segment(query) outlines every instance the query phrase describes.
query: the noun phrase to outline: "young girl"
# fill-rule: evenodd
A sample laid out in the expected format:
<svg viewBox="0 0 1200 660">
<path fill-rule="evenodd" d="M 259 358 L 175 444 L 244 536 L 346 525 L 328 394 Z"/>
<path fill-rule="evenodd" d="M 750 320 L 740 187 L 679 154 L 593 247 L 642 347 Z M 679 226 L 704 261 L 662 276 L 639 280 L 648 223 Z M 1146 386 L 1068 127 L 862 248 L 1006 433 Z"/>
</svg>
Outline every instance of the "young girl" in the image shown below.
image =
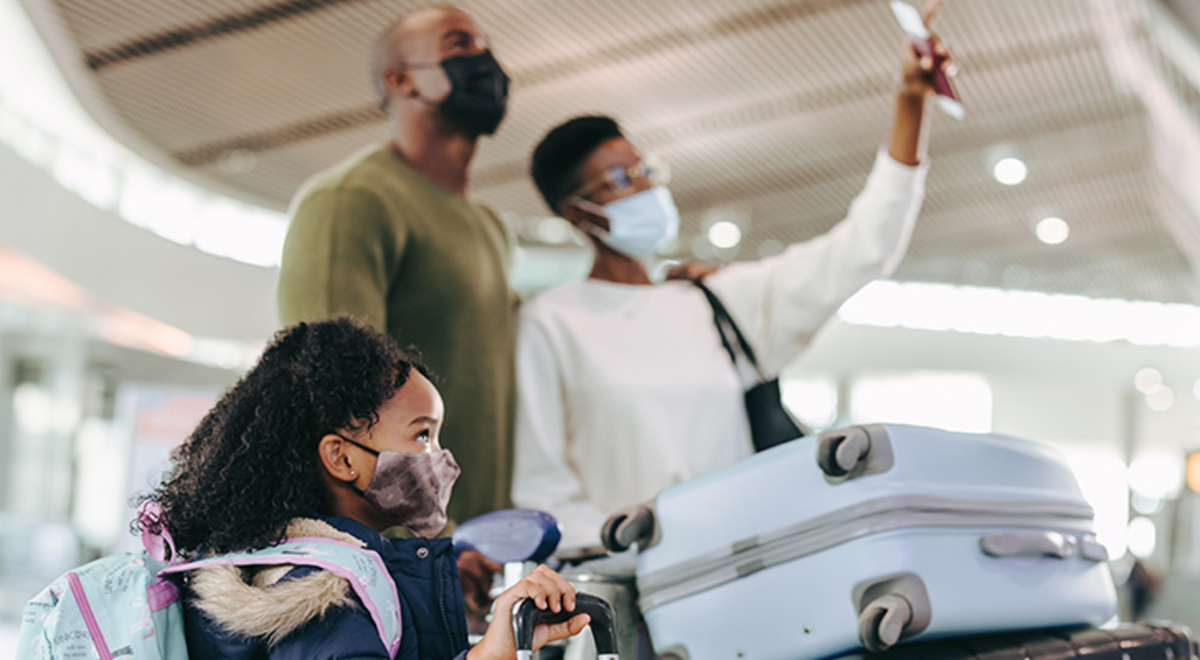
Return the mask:
<svg viewBox="0 0 1200 660">
<path fill-rule="evenodd" d="M 373 550 L 381 556 L 399 592 L 403 630 L 397 659 L 514 659 L 510 614 L 518 598 L 533 598 L 540 608 L 574 611 L 574 588 L 544 566 L 499 597 L 493 621 L 481 643 L 468 650 L 463 602 L 451 540 L 434 538 L 446 522 L 446 506 L 459 471 L 452 455 L 437 444 L 444 406 L 426 368 L 380 333 L 348 318 L 294 326 L 281 332 L 253 368 L 217 404 L 173 455 L 174 466 L 166 481 L 146 499 L 159 502 L 180 555 L 189 557 L 263 548 L 288 538 L 323 536 Z M 189 653 L 194 660 L 225 658 L 388 658 L 373 622 L 344 578 L 319 568 L 290 566 L 250 570 L 218 565 L 193 571 L 186 583 L 185 614 Z M 589 622 L 585 614 L 563 623 L 538 629 L 536 645 L 579 633 Z M 414 539 L 385 539 L 379 532 L 396 524 L 407 526 Z"/>
</svg>

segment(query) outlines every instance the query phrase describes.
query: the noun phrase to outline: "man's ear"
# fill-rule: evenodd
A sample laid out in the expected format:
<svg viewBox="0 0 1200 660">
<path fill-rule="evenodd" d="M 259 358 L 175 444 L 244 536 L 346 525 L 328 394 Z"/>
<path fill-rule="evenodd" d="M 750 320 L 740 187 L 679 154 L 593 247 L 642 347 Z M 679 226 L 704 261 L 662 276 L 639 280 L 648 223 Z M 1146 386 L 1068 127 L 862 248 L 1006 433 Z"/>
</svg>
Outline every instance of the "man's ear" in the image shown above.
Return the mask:
<svg viewBox="0 0 1200 660">
<path fill-rule="evenodd" d="M 352 463 L 350 455 L 346 450 L 348 443 L 336 434 L 327 434 L 319 441 L 318 452 L 321 463 L 326 472 L 336 479 L 343 482 L 352 483 L 357 480 L 359 472 Z"/>
<path fill-rule="evenodd" d="M 413 85 L 412 76 L 405 69 L 393 67 L 384 70 L 382 74 L 384 85 L 392 96 L 409 97 L 415 95 L 417 91 Z"/>
</svg>

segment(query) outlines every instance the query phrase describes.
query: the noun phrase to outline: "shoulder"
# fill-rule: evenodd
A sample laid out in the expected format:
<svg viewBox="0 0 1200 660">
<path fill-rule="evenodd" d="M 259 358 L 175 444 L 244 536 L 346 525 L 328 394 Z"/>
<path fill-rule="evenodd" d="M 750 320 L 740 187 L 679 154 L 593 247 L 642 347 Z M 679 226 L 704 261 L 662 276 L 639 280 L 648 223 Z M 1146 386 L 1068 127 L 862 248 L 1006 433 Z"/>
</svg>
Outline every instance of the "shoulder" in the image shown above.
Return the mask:
<svg viewBox="0 0 1200 660">
<path fill-rule="evenodd" d="M 556 318 L 564 314 L 570 314 L 572 310 L 580 310 L 588 308 L 587 281 L 576 281 L 567 283 L 536 294 L 524 301 L 519 310 L 519 320 L 524 323 L 531 322 L 535 323 Z"/>
<path fill-rule="evenodd" d="M 278 660 L 307 659 L 388 658 L 388 654 L 375 629 L 373 622 L 361 607 L 347 607 L 338 608 L 317 619 L 312 620 L 305 626 L 273 646 L 271 657 Z"/>
<path fill-rule="evenodd" d="M 348 580 L 335 572 L 318 568 L 288 564 L 255 567 L 247 570 L 228 564 L 214 564 L 192 571 L 189 604 L 203 613 L 210 624 L 226 636 L 247 639 L 261 639 L 270 646 L 302 631 L 315 621 L 327 619 L 335 613 L 344 612 L 337 616 L 362 616 L 369 627 L 375 629 L 369 617 L 362 609 Z M 362 548 L 365 544 L 354 536 L 315 519 L 296 519 L 288 527 L 288 538 L 324 538 Z"/>
<path fill-rule="evenodd" d="M 339 163 L 310 177 L 294 195 L 289 211 L 294 221 L 307 221 L 336 214 L 354 218 L 370 215 L 386 215 L 397 200 L 410 196 L 405 191 L 409 183 L 403 175 L 403 170 L 395 166 L 385 148 L 374 146 L 356 152 Z"/>
<path fill-rule="evenodd" d="M 293 198 L 293 207 L 311 197 L 332 192 L 367 191 L 374 187 L 376 179 L 380 178 L 382 149 L 377 145 L 357 151 L 336 164 L 312 175 L 300 186 Z"/>
</svg>

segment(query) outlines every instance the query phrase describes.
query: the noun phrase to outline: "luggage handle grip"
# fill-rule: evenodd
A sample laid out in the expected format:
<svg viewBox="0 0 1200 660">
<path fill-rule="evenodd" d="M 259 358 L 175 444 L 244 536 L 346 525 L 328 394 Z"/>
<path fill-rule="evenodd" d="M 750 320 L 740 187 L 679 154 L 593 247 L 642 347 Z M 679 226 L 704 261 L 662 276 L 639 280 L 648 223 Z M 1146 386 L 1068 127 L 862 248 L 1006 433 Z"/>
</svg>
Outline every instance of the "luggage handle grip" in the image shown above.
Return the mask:
<svg viewBox="0 0 1200 660">
<path fill-rule="evenodd" d="M 513 606 L 512 617 L 513 631 L 518 660 L 531 660 L 535 627 L 540 623 L 554 624 L 566 621 L 580 614 L 589 614 L 591 621 L 589 625 L 593 635 L 593 640 L 600 660 L 618 660 L 616 617 L 610 604 L 602 598 L 587 593 L 577 593 L 575 609 L 569 612 L 564 609 L 558 612 L 540 609 L 532 598 L 525 598 L 517 601 Z"/>
<path fill-rule="evenodd" d="M 987 534 L 980 539 L 980 546 L 983 553 L 994 558 L 1032 557 L 1048 557 L 1062 560 L 1070 558 L 1080 553 L 1079 540 L 1074 537 L 1048 531 L 1046 532 L 1012 532 Z"/>
</svg>

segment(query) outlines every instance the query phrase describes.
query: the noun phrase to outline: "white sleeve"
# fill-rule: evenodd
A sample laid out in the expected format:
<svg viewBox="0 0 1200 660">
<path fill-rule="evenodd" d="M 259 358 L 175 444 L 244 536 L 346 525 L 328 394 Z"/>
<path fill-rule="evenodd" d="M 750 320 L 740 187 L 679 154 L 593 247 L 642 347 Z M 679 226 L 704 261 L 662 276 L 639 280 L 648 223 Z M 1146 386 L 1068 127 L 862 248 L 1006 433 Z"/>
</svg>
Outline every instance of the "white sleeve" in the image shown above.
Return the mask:
<svg viewBox="0 0 1200 660">
<path fill-rule="evenodd" d="M 607 517 L 600 508 L 587 499 L 583 482 L 568 460 L 567 403 L 563 368 L 546 328 L 522 311 L 518 324 L 516 359 L 518 396 L 516 418 L 514 474 L 512 497 L 515 506 L 544 511 L 554 516 L 563 527 L 564 533 L 560 548 L 600 545 L 599 530 Z"/>
<path fill-rule="evenodd" d="M 763 372 L 771 378 L 810 343 L 814 335 L 847 299 L 872 280 L 892 274 L 905 253 L 923 198 L 928 163 L 915 167 L 902 165 L 881 149 L 863 191 L 852 201 L 847 216 L 826 234 L 789 247 L 783 254 L 759 261 L 731 264 L 705 280 L 731 313 L 755 351 Z"/>
</svg>

